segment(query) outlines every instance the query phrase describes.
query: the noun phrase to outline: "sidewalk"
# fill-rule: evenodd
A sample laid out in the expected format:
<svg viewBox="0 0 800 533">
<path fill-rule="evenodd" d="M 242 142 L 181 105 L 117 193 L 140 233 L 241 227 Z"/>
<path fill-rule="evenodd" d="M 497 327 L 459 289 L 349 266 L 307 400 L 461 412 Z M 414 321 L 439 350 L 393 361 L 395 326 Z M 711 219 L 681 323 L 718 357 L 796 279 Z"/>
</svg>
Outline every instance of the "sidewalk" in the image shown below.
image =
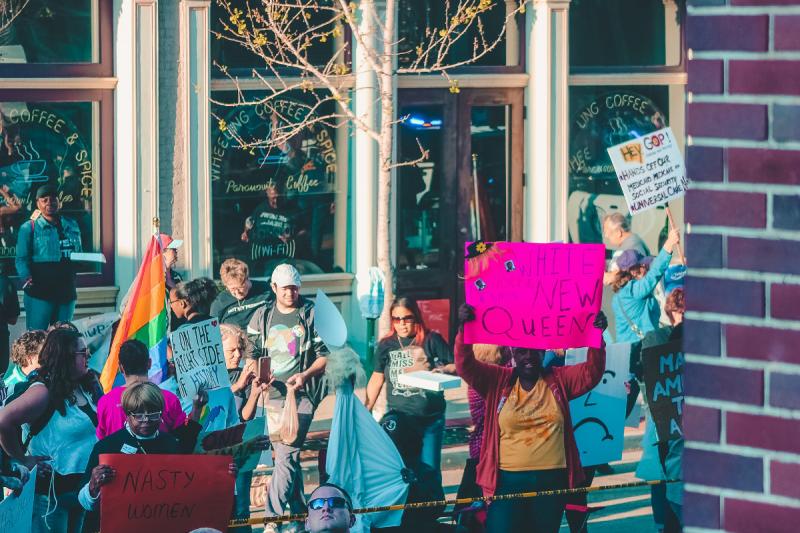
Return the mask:
<svg viewBox="0 0 800 533">
<path fill-rule="evenodd" d="M 650 533 L 655 531 L 650 506 L 649 487 L 637 487 L 589 494 L 589 506 L 596 509 L 589 519 L 589 528 L 592 533 L 614 532 L 618 531 Z M 446 415 L 448 429 L 442 452 L 442 466 L 443 482 L 446 498 L 455 498 L 468 454 L 467 438 L 470 424 L 466 384 L 459 388 L 446 391 L 447 408 Z M 319 484 L 317 462 L 318 448 L 322 443 L 319 439 L 327 440 L 336 399 L 331 394 L 320 403 L 310 430 L 308 448 L 302 453 L 302 462 L 305 494 L 309 493 Z M 633 474 L 642 452 L 640 444 L 644 428 L 643 424 L 638 428 L 625 428 L 623 459 L 611 464 L 614 473 L 595 477 L 594 485 L 609 485 L 638 481 Z M 376 415 L 385 411 L 385 394 L 381 396 L 375 408 Z M 263 507 L 253 505 L 251 517 L 263 517 Z M 356 391 L 356 395 L 363 400 L 365 391 L 362 387 Z M 569 533 L 565 521 L 562 526 L 561 533 Z M 269 475 L 271 469 L 266 469 L 262 475 Z M 266 483 L 266 479 L 254 483 Z"/>
</svg>

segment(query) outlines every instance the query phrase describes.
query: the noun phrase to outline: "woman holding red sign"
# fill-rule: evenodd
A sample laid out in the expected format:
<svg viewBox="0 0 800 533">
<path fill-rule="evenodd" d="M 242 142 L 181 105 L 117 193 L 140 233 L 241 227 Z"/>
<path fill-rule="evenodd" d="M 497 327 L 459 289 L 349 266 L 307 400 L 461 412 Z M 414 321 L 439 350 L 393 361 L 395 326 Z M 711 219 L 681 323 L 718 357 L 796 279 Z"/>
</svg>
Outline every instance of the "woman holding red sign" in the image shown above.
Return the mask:
<svg viewBox="0 0 800 533">
<path fill-rule="evenodd" d="M 462 328 L 456 339 L 455 358 L 458 374 L 486 400 L 486 406 L 481 457 L 477 467 L 477 481 L 486 496 L 578 487 L 584 477 L 573 432 L 568 402 L 592 389 L 601 379 L 605 366 L 605 348 L 589 348 L 587 362 L 567 367 L 552 367 L 544 371 L 542 364 L 544 350 L 524 348 L 510 348 L 514 366 L 510 368 L 482 363 L 476 359 L 471 345 L 463 343 L 463 324 L 475 319 L 474 309 L 465 303 L 458 312 Z M 523 531 L 541 533 L 557 533 L 560 527 L 565 504 L 564 496 L 546 496 L 534 498 L 494 501 L 489 507 L 486 525 L 486 532 Z M 602 331 L 607 327 L 607 317 L 600 311 L 592 325 Z"/>
</svg>

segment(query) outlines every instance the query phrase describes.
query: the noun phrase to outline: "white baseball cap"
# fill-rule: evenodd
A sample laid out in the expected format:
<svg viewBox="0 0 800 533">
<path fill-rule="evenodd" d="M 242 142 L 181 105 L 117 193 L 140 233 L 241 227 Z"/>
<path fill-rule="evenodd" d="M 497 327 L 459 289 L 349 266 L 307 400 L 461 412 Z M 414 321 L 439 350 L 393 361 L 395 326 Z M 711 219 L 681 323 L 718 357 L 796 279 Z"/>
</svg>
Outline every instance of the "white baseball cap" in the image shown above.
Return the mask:
<svg viewBox="0 0 800 533">
<path fill-rule="evenodd" d="M 287 286 L 294 286 L 301 287 L 301 277 L 296 268 L 289 264 L 284 263 L 277 266 L 273 271 L 271 277 L 271 282 L 276 284 L 279 289 Z"/>
</svg>

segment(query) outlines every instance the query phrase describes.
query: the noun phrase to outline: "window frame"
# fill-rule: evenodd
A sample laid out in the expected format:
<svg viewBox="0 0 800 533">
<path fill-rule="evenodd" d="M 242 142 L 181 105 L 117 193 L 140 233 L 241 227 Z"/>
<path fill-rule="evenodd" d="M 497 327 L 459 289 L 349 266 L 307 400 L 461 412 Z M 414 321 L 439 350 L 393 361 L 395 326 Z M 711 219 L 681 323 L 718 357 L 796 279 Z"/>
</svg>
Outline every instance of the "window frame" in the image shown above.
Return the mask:
<svg viewBox="0 0 800 533">
<path fill-rule="evenodd" d="M 100 273 L 78 273 L 78 287 L 91 287 L 108 286 L 114 284 L 115 247 L 114 242 L 115 215 L 114 178 L 114 101 L 113 90 L 94 89 L 86 90 L 58 90 L 34 89 L 19 89 L 0 89 L 0 101 L 33 103 L 38 102 L 89 102 L 98 104 L 98 115 L 96 121 L 99 131 L 92 134 L 99 140 L 97 148 L 99 152 L 96 156 L 98 162 L 95 175 L 100 196 L 99 202 L 100 246 L 99 251 L 106 257 L 106 264 L 101 264 Z"/>
<path fill-rule="evenodd" d="M 113 2 L 105 0 L 92 0 L 98 11 L 97 28 L 92 29 L 96 32 L 99 52 L 99 62 L 75 63 L 6 63 L 0 64 L 0 78 L 46 78 L 69 77 L 113 77 Z"/>
</svg>

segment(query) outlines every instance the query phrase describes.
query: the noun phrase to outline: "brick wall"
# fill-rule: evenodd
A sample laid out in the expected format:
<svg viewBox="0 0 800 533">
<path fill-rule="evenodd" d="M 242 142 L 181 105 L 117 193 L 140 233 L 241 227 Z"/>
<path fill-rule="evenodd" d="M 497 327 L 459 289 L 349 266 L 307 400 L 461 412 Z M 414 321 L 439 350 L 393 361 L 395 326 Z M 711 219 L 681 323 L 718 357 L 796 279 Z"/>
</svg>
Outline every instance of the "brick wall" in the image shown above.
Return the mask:
<svg viewBox="0 0 800 533">
<path fill-rule="evenodd" d="M 800 532 L 800 0 L 688 0 L 687 43 L 690 50 L 687 165 L 694 184 L 686 199 L 687 249 L 691 267 L 688 290 L 686 391 L 684 477 L 687 482 L 684 511 L 687 531 Z"/>
</svg>

